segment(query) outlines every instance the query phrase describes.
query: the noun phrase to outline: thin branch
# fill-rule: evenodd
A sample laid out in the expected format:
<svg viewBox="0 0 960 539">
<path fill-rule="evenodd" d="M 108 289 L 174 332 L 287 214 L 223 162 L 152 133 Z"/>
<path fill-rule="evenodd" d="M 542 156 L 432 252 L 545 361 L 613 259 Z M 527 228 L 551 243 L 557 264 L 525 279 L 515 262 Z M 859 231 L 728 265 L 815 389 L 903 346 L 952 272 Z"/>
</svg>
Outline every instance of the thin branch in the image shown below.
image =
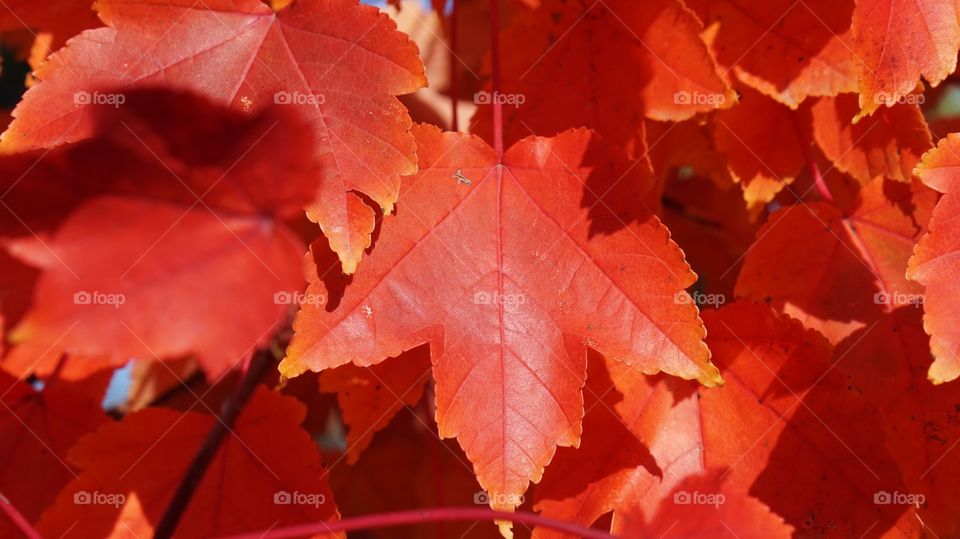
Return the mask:
<svg viewBox="0 0 960 539">
<path fill-rule="evenodd" d="M 807 162 L 816 189 L 821 198 L 828 202 L 833 203 L 834 201 L 833 197 L 815 160 L 812 155 L 812 152 L 808 150 L 807 155 Z"/>
<path fill-rule="evenodd" d="M 225 403 L 217 421 L 208 433 L 203 443 L 190 464 L 156 527 L 154 539 L 169 539 L 173 534 L 206 472 L 233 426 L 238 416 L 245 406 L 261 377 L 269 366 L 276 361 L 269 348 L 259 350 L 255 353 L 243 378 L 231 397 Z"/>
<path fill-rule="evenodd" d="M 276 539 L 323 535 L 329 535 L 335 533 L 434 522 L 469 521 L 489 521 L 504 520 L 534 526 L 540 526 L 587 539 L 616 539 L 610 534 L 600 530 L 592 529 L 526 512 L 505 512 L 476 507 L 447 507 L 419 510 L 412 510 L 382 513 L 345 519 L 338 522 L 321 522 L 280 528 L 226 537 L 220 539 Z"/>
<path fill-rule="evenodd" d="M 19 511 L 6 496 L 0 493 L 0 507 L 3 511 L 22 533 L 29 539 L 41 539 L 41 535 L 23 515 Z"/>
<path fill-rule="evenodd" d="M 502 161 L 504 151 L 502 106 L 498 98 L 502 90 L 500 48 L 499 35 L 500 31 L 499 8 L 499 0 L 490 0 L 491 59 L 492 83 L 491 104 L 493 112 L 493 129 L 494 145 L 498 163 Z"/>
<path fill-rule="evenodd" d="M 802 148 L 813 183 L 820 197 L 827 202 L 834 203 L 833 197 L 817 164 L 816 157 L 812 149 L 812 145 L 802 143 L 808 138 L 805 132 L 795 114 L 793 118 L 794 123 L 794 127 L 803 148 Z"/>
<path fill-rule="evenodd" d="M 458 55 L 457 57 L 458 23 L 457 0 L 451 0 L 451 9 L 449 23 L 449 74 L 450 80 L 448 89 L 451 101 L 451 130 L 455 132 L 459 132 L 458 110 L 459 94 L 459 83 L 457 69 Z"/>
<path fill-rule="evenodd" d="M 62 353 L 53 369 L 44 382 L 43 388 L 46 389 L 50 387 L 54 382 L 59 382 L 68 357 L 66 353 Z"/>
</svg>

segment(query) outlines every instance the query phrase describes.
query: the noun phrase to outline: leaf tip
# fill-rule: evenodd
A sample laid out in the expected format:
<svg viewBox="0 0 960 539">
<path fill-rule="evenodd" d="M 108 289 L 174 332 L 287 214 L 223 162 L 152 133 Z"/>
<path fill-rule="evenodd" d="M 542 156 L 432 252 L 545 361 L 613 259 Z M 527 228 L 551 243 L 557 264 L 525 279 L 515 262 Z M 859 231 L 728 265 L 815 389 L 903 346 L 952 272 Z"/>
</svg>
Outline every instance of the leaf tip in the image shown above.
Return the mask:
<svg viewBox="0 0 960 539">
<path fill-rule="evenodd" d="M 513 534 L 512 529 L 513 525 L 511 521 L 505 520 L 495 520 L 497 525 L 500 533 L 505 539 L 513 539 Z"/>
<path fill-rule="evenodd" d="M 956 362 L 951 362 L 943 358 L 938 357 L 930 366 L 928 370 L 927 377 L 933 385 L 940 385 L 957 379 L 960 375 L 960 371 Z"/>
<path fill-rule="evenodd" d="M 286 355 L 277 367 L 281 378 L 281 382 L 285 383 L 287 380 L 298 377 L 305 372 L 305 368 L 302 363 Z"/>
<path fill-rule="evenodd" d="M 359 261 L 356 257 L 340 257 L 342 269 L 342 272 L 346 275 L 352 275 L 356 271 Z"/>
<path fill-rule="evenodd" d="M 701 371 L 701 375 L 697 379 L 703 386 L 710 388 L 723 386 L 725 382 L 722 377 L 717 367 L 713 363 L 708 361 Z"/>
</svg>

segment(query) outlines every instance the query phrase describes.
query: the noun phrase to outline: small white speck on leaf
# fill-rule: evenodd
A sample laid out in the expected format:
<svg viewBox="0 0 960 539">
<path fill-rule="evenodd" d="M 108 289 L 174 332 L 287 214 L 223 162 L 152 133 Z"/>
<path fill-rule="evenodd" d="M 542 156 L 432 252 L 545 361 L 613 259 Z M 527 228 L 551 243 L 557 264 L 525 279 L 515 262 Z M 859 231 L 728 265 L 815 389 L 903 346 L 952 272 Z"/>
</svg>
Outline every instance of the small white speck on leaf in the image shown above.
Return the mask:
<svg viewBox="0 0 960 539">
<path fill-rule="evenodd" d="M 472 184 L 472 181 L 464 175 L 460 169 L 457 169 L 456 173 L 452 177 L 456 179 L 458 184 L 461 184 L 469 186 Z"/>
</svg>

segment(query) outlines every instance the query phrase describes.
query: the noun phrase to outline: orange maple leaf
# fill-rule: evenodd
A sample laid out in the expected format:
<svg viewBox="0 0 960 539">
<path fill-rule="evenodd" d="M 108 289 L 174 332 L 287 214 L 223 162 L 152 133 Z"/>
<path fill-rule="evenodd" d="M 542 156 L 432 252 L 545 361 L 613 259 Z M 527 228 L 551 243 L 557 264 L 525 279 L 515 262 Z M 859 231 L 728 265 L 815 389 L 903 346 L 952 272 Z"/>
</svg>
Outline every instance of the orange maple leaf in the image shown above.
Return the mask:
<svg viewBox="0 0 960 539">
<path fill-rule="evenodd" d="M 376 250 L 347 289 L 341 304 L 333 313 L 314 305 L 303 305 L 294 323 L 295 334 L 279 369 L 286 377 L 351 363 L 368 366 L 429 341 L 436 382 L 437 420 L 441 437 L 458 437 L 494 507 L 512 510 L 531 480 L 537 481 L 557 446 L 579 444 L 586 350 L 592 347 L 647 373 L 663 371 L 714 386 L 721 381 L 702 342 L 703 328 L 685 288 L 696 280 L 664 226 L 638 204 L 651 183 L 650 174 L 598 140 L 589 130 L 572 130 L 553 138 L 529 138 L 510 148 L 499 164 L 493 150 L 479 139 L 418 126 L 415 130 L 421 162 L 420 174 L 405 178 L 397 217 L 385 223 Z M 315 277 L 307 293 L 325 293 L 323 283 Z"/>
</svg>

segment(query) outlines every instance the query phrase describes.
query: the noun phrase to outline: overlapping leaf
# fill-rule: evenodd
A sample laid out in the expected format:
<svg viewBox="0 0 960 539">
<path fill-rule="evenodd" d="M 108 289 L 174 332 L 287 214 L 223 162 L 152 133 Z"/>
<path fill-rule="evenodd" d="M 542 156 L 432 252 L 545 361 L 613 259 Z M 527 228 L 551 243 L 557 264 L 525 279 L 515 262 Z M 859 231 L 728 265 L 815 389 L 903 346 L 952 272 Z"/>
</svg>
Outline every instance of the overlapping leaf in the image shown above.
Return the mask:
<svg viewBox="0 0 960 539">
<path fill-rule="evenodd" d="M 911 186 L 878 178 L 863 188 L 848 210 L 824 202 L 796 204 L 777 211 L 757 234 L 757 239 L 748 252 L 736 286 L 736 294 L 760 301 L 765 301 L 802 321 L 806 325 L 820 331 L 836 344 L 855 330 L 871 324 L 892 307 L 915 301 L 922 289 L 904 276 L 913 245 L 923 232 L 935 199 L 934 192 L 915 182 Z"/>
<path fill-rule="evenodd" d="M 664 194 L 663 220 L 671 231 L 673 238 L 684 252 L 687 259 L 698 276 L 697 291 L 703 294 L 714 294 L 711 298 L 715 304 L 720 301 L 721 293 L 724 302 L 733 296 L 734 287 L 743 259 L 742 255 L 753 242 L 759 224 L 745 206 L 740 188 L 729 184 L 723 189 L 703 177 L 695 176 L 681 181 L 670 181 Z M 701 296 L 705 301 L 709 296 Z"/>
<path fill-rule="evenodd" d="M 0 158 L 6 192 L 0 234 L 14 239 L 9 252 L 41 270 L 30 309 L 10 332 L 14 347 L 4 365 L 17 373 L 48 372 L 63 352 L 77 357 L 64 373 L 79 377 L 107 365 L 123 364 L 131 358 L 172 359 L 195 354 L 209 376 L 216 377 L 246 361 L 254 349 L 267 341 L 292 308 L 303 285 L 302 254 L 306 247 L 284 221 L 300 217 L 312 197 L 317 164 L 311 157 L 312 131 L 289 110 L 277 108 L 252 116 L 228 110 L 187 94 L 146 91 L 124 94 L 127 101 L 117 112 L 105 113 L 94 139 L 57 149 Z"/>
<path fill-rule="evenodd" d="M 688 477 L 679 484 L 676 489 L 661 501 L 659 511 L 648 521 L 644 521 L 642 515 L 626 515 L 620 530 L 622 537 L 660 537 L 711 538 L 729 535 L 741 538 L 791 538 L 792 527 L 787 525 L 761 502 L 749 496 L 724 490 L 723 473 L 718 470 L 711 470 L 701 475 Z"/>
<path fill-rule="evenodd" d="M 308 434 L 298 426 L 305 416 L 305 407 L 294 399 L 260 388 L 243 411 L 198 487 L 177 530 L 177 537 L 211 537 L 300 523 L 335 520 L 339 517 L 316 447 Z M 46 536 L 61 536 L 76 527 L 90 537 L 129 536 L 129 530 L 114 525 L 121 512 L 132 521 L 129 528 L 152 531 L 184 473 L 208 432 L 218 419 L 198 412 L 180 413 L 169 409 L 149 408 L 129 415 L 119 422 L 108 425 L 83 440 L 71 452 L 68 460 L 82 471 L 59 494 L 56 502 L 43 516 L 37 528 Z M 138 503 L 136 510 L 128 510 L 128 503 Z"/>
<path fill-rule="evenodd" d="M 400 415 L 376 437 L 376 441 L 360 457 L 353 465 L 338 465 L 331 468 L 330 481 L 339 509 L 345 518 L 406 509 L 413 510 L 428 507 L 469 506 L 484 499 L 469 462 L 455 442 L 438 440 L 437 436 L 427 425 L 432 424 L 432 418 L 418 409 L 418 417 L 407 414 Z M 376 539 L 433 539 L 451 537 L 462 539 L 496 539 L 501 537 L 493 522 L 424 522 L 418 525 L 382 529 L 376 531 Z"/>
<path fill-rule="evenodd" d="M 59 48 L 70 38 L 84 30 L 98 26 L 100 23 L 92 9 L 92 2 L 85 0 L 52 0 L 45 2 L 36 2 L 32 0 L 7 0 L 0 11 L 0 31 L 28 30 L 32 33 L 36 32 L 50 34 L 49 43 L 53 48 Z"/>
<path fill-rule="evenodd" d="M 708 28 L 712 48 L 720 64 L 734 73 L 740 81 L 794 109 L 809 96 L 827 96 L 856 91 L 857 74 L 850 29 L 854 1 L 847 0 L 818 0 L 799 2 L 780 0 L 746 4 L 729 0 L 694 0 L 686 2 Z"/>
<path fill-rule="evenodd" d="M 430 379 L 431 364 L 427 347 L 420 347 L 406 353 L 395 359 L 364 368 L 349 364 L 340 366 L 336 369 L 322 372 L 320 376 L 320 391 L 337 394 L 344 421 L 349 428 L 346 439 L 347 445 L 347 462 L 353 464 L 373 440 L 374 434 L 386 427 L 400 411 L 419 402 Z"/>
<path fill-rule="evenodd" d="M 925 184 L 945 194 L 938 203 L 930 220 L 929 233 L 920 240 L 910 260 L 908 277 L 925 286 L 924 303 L 924 327 L 931 336 L 930 347 L 935 362 L 930 367 L 929 377 L 936 382 L 944 382 L 956 379 L 960 374 L 960 335 L 956 321 L 958 314 L 958 269 L 955 254 L 960 246 L 960 232 L 957 228 L 955 217 L 960 206 L 960 199 L 957 195 L 957 181 L 956 168 L 960 162 L 960 135 L 953 134 L 940 141 L 936 149 L 926 154 L 916 171 Z"/>
<path fill-rule="evenodd" d="M 320 224 L 348 274 L 355 269 L 374 229 L 374 212 L 353 190 L 369 197 L 389 214 L 396 200 L 400 175 L 415 171 L 415 147 L 409 132 L 410 118 L 394 96 L 411 92 L 424 85 L 423 68 L 414 45 L 385 14 L 351 0 L 296 1 L 276 12 L 260 0 L 218 0 L 199 3 L 188 0 L 164 0 L 160 2 L 105 0 L 97 3 L 99 16 L 109 27 L 84 32 L 35 73 L 41 83 L 30 90 L 14 112 L 15 119 L 3 136 L 3 146 L 9 150 L 35 149 L 80 140 L 92 134 L 98 103 L 106 102 L 116 86 L 163 84 L 195 91 L 240 110 L 250 111 L 277 102 L 302 111 L 315 130 L 314 151 L 324 165 L 315 179 L 316 198 L 308 210 L 312 219 Z"/>
<path fill-rule="evenodd" d="M 661 122 L 649 121 L 645 123 L 648 137 L 650 141 L 649 156 L 661 190 L 669 188 L 670 180 L 684 180 L 693 174 L 708 178 L 721 188 L 727 188 L 733 183 L 724 155 L 719 152 L 714 141 L 713 123 L 695 118 L 684 122 Z"/>
<path fill-rule="evenodd" d="M 900 104 L 883 110 L 870 118 L 856 119 L 857 105 L 853 93 L 807 100 L 795 111 L 752 89 L 742 88 L 741 102 L 734 108 L 717 112 L 711 118 L 716 148 L 725 155 L 730 172 L 735 180 L 740 182 L 748 205 L 755 210 L 772 201 L 784 190 L 782 200 L 790 204 L 803 197 L 806 190 L 786 187 L 804 174 L 805 164 L 812 174 L 812 164 L 817 164 L 819 174 L 828 175 L 835 169 L 850 175 L 864 185 L 879 176 L 908 183 L 912 177 L 912 169 L 932 143 L 929 130 L 921 110 L 914 104 Z M 817 147 L 829 161 L 821 161 Z M 704 149 L 693 153 L 695 160 Z"/>
<path fill-rule="evenodd" d="M 852 94 L 846 94 L 831 98 L 820 98 L 811 107 L 813 137 L 826 156 L 834 162 L 838 169 L 851 175 L 862 183 L 866 183 L 878 176 L 906 182 L 912 178 L 912 170 L 924 153 L 932 147 L 931 137 L 922 113 L 915 104 L 899 104 L 879 110 L 871 117 L 862 119 L 856 123 L 851 123 L 858 109 L 856 97 Z"/>
<path fill-rule="evenodd" d="M 696 17 L 677 0 L 659 0 L 643 3 L 621 0 L 591 3 L 548 0 L 530 13 L 518 15 L 502 39 L 504 49 L 512 52 L 502 56 L 503 87 L 501 96 L 493 95 L 490 86 L 478 97 L 510 100 L 504 108 L 505 136 L 507 145 L 533 134 L 548 136 L 570 128 L 587 127 L 597 130 L 607 140 L 637 155 L 643 155 L 643 117 L 659 120 L 684 120 L 697 113 L 732 106 L 736 97 L 716 71 L 716 67 L 699 34 L 701 26 Z M 488 102 L 481 101 L 475 120 L 476 131 L 487 138 L 492 131 Z"/>
<path fill-rule="evenodd" d="M 854 49 L 858 62 L 861 115 L 871 114 L 882 106 L 890 106 L 903 101 L 916 102 L 916 96 L 911 94 L 917 87 L 921 77 L 935 87 L 955 70 L 960 39 L 960 5 L 954 0 L 933 0 L 922 2 L 908 2 L 904 0 L 857 0 L 853 16 Z"/>
<path fill-rule="evenodd" d="M 925 525 L 928 536 L 951 537 L 958 533 L 957 513 L 960 508 L 960 463 L 955 454 L 960 436 L 960 427 L 957 420 L 957 407 L 960 402 L 960 386 L 953 384 L 934 385 L 926 376 L 929 365 L 928 339 L 922 329 L 920 304 L 900 306 L 884 316 L 875 326 L 858 331 L 838 346 L 837 367 L 848 373 L 850 383 L 875 403 L 881 412 L 886 434 L 884 443 L 900 468 L 904 482 L 904 489 L 897 491 L 884 490 L 886 497 L 883 501 L 903 506 Z"/>
<path fill-rule="evenodd" d="M 704 313 L 710 348 L 727 383 L 722 387 L 706 389 L 667 377 L 648 378 L 618 363 L 607 361 L 608 377 L 594 376 L 587 387 L 598 395 L 617 394 L 586 414 L 582 448 L 561 450 L 537 491 L 536 507 L 548 516 L 590 525 L 606 512 L 614 511 L 613 527 L 619 529 L 625 517 L 648 522 L 662 533 L 672 524 L 708 530 L 720 525 L 707 509 L 717 510 L 717 494 L 724 495 L 725 510 L 737 515 L 728 525 L 743 532 L 763 523 L 761 536 L 787 535 L 781 519 L 801 536 L 842 537 L 868 534 L 915 535 L 920 528 L 906 506 L 875 504 L 875 492 L 906 492 L 901 476 L 883 442 L 884 432 L 872 402 L 847 382 L 847 377 L 832 368 L 831 346 L 815 332 L 759 303 L 738 303 Z M 634 433 L 652 453 L 656 467 L 646 464 L 636 445 L 605 440 L 611 421 Z M 684 489 L 697 483 L 699 475 L 716 473 L 720 484 L 698 491 Z M 698 503 L 711 504 L 710 508 L 692 507 Z M 537 536 L 551 536 L 539 528 Z"/>
<path fill-rule="evenodd" d="M 773 200 L 777 193 L 796 178 L 805 163 L 803 145 L 806 137 L 803 125 L 794 111 L 758 92 L 748 89 L 741 89 L 741 102 L 734 108 L 716 113 L 713 118 L 715 142 L 718 150 L 726 155 L 729 170 L 735 180 L 739 182 L 744 192 L 744 197 L 750 207 L 755 209 Z"/>
<path fill-rule="evenodd" d="M 0 492 L 8 499 L 0 503 L 11 503 L 29 522 L 36 522 L 44 509 L 53 502 L 57 492 L 76 475 L 75 468 L 66 462 L 67 452 L 79 438 L 101 426 L 107 419 L 99 407 L 99 402 L 60 380 L 51 380 L 43 390 L 38 392 L 25 383 L 0 371 L 0 440 L 4 441 L 0 447 Z M 15 537 L 21 534 L 6 517 L 0 519 L 0 536 Z"/>
</svg>

